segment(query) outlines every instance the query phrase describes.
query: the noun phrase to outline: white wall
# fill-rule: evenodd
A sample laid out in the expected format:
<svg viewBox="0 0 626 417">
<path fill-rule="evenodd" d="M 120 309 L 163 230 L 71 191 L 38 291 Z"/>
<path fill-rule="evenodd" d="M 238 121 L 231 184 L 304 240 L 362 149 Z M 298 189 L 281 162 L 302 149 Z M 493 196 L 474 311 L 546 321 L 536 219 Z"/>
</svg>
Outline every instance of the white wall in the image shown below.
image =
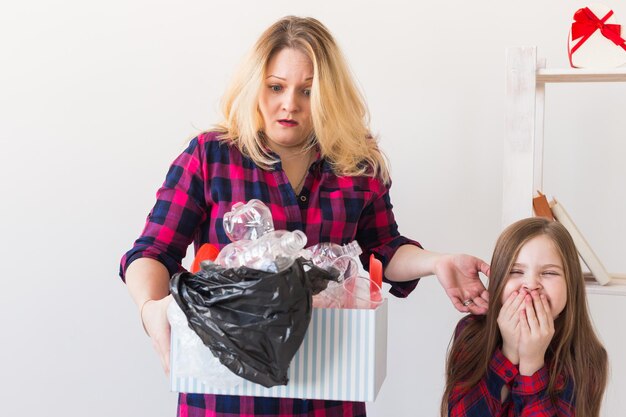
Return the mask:
<svg viewBox="0 0 626 417">
<path fill-rule="evenodd" d="M 0 7 L 0 174 L 2 201 L 0 254 L 4 271 L 0 293 L 1 359 L 0 415 L 99 416 L 174 416 L 176 402 L 147 338 L 142 333 L 137 312 L 117 274 L 119 259 L 137 237 L 170 161 L 192 135 L 216 122 L 219 98 L 237 62 L 264 28 L 286 13 L 318 17 L 332 30 L 346 54 L 369 102 L 373 127 L 391 161 L 394 180 L 392 195 L 401 231 L 437 251 L 463 251 L 488 259 L 501 225 L 501 158 L 504 124 L 504 51 L 507 46 L 536 45 L 551 67 L 567 66 L 566 39 L 572 14 L 585 3 L 568 0 L 509 2 L 328 1 L 131 1 L 87 2 L 74 0 L 52 1 L 22 1 Z M 575 90 L 550 86 L 546 114 L 546 192 L 560 197 L 610 270 L 626 272 L 624 165 L 626 86 L 614 84 L 600 87 L 577 86 Z M 426 277 L 409 300 L 391 300 L 388 376 L 377 401 L 367 406 L 371 416 L 435 416 L 440 398 L 445 352 L 453 327 L 459 317 L 434 279 Z M 592 296 L 594 318 L 612 354 L 613 380 L 604 416 L 624 415 L 626 402 L 616 394 L 626 390 L 625 338 L 623 334 L 624 298 Z M 615 0 L 606 2 L 626 22 L 626 5 Z"/>
</svg>

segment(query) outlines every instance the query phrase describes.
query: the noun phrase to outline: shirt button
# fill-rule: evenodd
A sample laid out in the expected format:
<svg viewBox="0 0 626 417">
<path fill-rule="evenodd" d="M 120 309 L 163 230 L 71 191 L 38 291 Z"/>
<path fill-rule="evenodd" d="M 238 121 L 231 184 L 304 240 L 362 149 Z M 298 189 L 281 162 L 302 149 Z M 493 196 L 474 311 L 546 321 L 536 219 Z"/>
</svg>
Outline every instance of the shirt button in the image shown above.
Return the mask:
<svg viewBox="0 0 626 417">
<path fill-rule="evenodd" d="M 512 376 L 512 372 L 509 370 L 508 369 L 505 373 L 505 374 L 507 377 L 511 377 Z"/>
<path fill-rule="evenodd" d="M 519 383 L 518 385 L 518 382 L 514 382 L 513 385 L 513 387 L 518 387 Z"/>
<path fill-rule="evenodd" d="M 300 199 L 302 202 L 306 202 L 307 201 L 307 197 L 305 195 L 301 195 L 300 198 Z"/>
</svg>

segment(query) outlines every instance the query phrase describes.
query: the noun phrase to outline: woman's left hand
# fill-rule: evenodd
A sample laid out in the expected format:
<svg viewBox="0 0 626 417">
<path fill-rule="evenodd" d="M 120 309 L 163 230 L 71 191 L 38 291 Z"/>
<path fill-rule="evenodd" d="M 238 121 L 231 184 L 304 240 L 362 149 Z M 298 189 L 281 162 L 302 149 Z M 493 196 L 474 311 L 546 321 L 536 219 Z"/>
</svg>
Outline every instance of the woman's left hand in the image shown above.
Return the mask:
<svg viewBox="0 0 626 417">
<path fill-rule="evenodd" d="M 479 277 L 480 271 L 488 277 L 490 268 L 487 263 L 473 256 L 462 254 L 442 254 L 435 264 L 434 272 L 443 288 L 457 310 L 461 312 L 470 312 L 474 314 L 486 314 L 488 307 L 488 293 Z"/>
</svg>

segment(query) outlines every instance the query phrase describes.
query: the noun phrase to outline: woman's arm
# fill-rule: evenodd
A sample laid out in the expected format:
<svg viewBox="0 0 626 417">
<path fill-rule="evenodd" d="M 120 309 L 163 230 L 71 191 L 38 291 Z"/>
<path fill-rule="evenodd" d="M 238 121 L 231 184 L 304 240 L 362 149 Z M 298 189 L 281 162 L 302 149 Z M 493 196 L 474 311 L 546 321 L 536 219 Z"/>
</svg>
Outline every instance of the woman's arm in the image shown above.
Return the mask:
<svg viewBox="0 0 626 417">
<path fill-rule="evenodd" d="M 484 261 L 468 255 L 458 255 L 440 254 L 424 250 L 419 243 L 400 235 L 389 196 L 389 186 L 372 178 L 367 188 L 372 191 L 373 197 L 360 213 L 356 238 L 365 253 L 360 257 L 367 269 L 369 256 L 372 252 L 383 263 L 385 280 L 392 284 L 392 294 L 405 298 L 415 287 L 419 278 L 429 275 L 436 275 L 458 311 L 484 314 L 487 310 L 488 295 L 479 277 L 479 271 L 488 274 L 489 266 Z M 473 300 L 471 305 L 462 305 L 468 300 Z"/>
<path fill-rule="evenodd" d="M 144 329 L 151 338 L 165 371 L 169 373 L 169 349 L 170 329 L 166 314 L 171 297 L 168 297 L 170 276 L 182 269 L 181 262 L 189 245 L 193 240 L 197 229 L 206 216 L 206 203 L 203 190 L 207 182 L 203 176 L 204 142 L 199 137 L 192 140 L 187 148 L 171 164 L 163 184 L 157 193 L 157 200 L 149 214 L 142 234 L 135 242 L 132 249 L 125 254 L 121 261 L 120 274 L 127 284 L 129 292 L 138 307 Z"/>
<path fill-rule="evenodd" d="M 167 317 L 167 307 L 171 299 L 169 292 L 169 272 L 160 262 L 150 258 L 141 258 L 134 261 L 128 266 L 125 277 L 128 290 L 139 310 L 140 318 L 146 332 L 151 339 L 152 343 L 160 358 L 164 371 L 169 375 L 170 339 L 170 327 Z"/>
<path fill-rule="evenodd" d="M 488 306 L 488 294 L 479 277 L 479 272 L 489 275 L 489 264 L 473 256 L 462 254 L 441 254 L 424 250 L 414 245 L 402 245 L 395 253 L 391 259 L 385 271 L 385 277 L 392 281 L 405 281 L 429 275 L 436 275 L 440 283 L 457 310 L 464 312 L 470 312 L 474 314 L 485 314 Z M 463 304 L 467 300 L 473 300 L 467 307 Z"/>
</svg>

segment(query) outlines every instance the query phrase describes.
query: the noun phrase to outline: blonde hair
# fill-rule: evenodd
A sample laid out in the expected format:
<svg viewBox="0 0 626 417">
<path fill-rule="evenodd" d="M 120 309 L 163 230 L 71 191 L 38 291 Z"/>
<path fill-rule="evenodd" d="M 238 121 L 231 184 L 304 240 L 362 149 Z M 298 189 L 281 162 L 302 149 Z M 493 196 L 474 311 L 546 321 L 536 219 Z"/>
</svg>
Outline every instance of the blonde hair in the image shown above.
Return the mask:
<svg viewBox="0 0 626 417">
<path fill-rule="evenodd" d="M 378 177 L 385 183 L 389 183 L 389 173 L 385 158 L 368 128 L 369 114 L 363 97 L 356 86 L 344 57 L 334 39 L 326 27 L 316 19 L 288 16 L 281 19 L 268 28 L 257 41 L 226 92 L 222 101 L 223 121 L 216 126 L 221 133 L 220 138 L 237 146 L 241 152 L 249 157 L 258 165 L 266 169 L 278 162 L 265 148 L 263 133 L 263 119 L 257 106 L 268 63 L 275 54 L 285 48 L 292 48 L 302 52 L 311 60 L 314 72 L 310 97 L 313 134 L 306 149 L 318 145 L 322 155 L 330 164 L 335 174 L 350 176 L 364 175 Z"/>
<path fill-rule="evenodd" d="M 489 282 L 489 309 L 486 316 L 477 316 L 455 337 L 449 350 L 446 369 L 446 386 L 441 405 L 441 416 L 448 416 L 448 399 L 456 385 L 466 390 L 477 384 L 486 373 L 493 353 L 503 343 L 497 322 L 498 315 L 502 307 L 502 295 L 513 265 L 522 246 L 536 236 L 547 236 L 553 243 L 562 260 L 567 288 L 567 301 L 564 309 L 554 322 L 555 332 L 546 353 L 546 364 L 549 368 L 550 379 L 546 391 L 553 401 L 558 393 L 557 376 L 563 374 L 572 379 L 574 386 L 576 417 L 599 417 L 600 407 L 608 376 L 608 360 L 606 351 L 596 335 L 588 311 L 583 275 L 575 245 L 568 231 L 558 222 L 536 217 L 517 221 L 503 231 L 496 244 L 491 262 Z"/>
</svg>

